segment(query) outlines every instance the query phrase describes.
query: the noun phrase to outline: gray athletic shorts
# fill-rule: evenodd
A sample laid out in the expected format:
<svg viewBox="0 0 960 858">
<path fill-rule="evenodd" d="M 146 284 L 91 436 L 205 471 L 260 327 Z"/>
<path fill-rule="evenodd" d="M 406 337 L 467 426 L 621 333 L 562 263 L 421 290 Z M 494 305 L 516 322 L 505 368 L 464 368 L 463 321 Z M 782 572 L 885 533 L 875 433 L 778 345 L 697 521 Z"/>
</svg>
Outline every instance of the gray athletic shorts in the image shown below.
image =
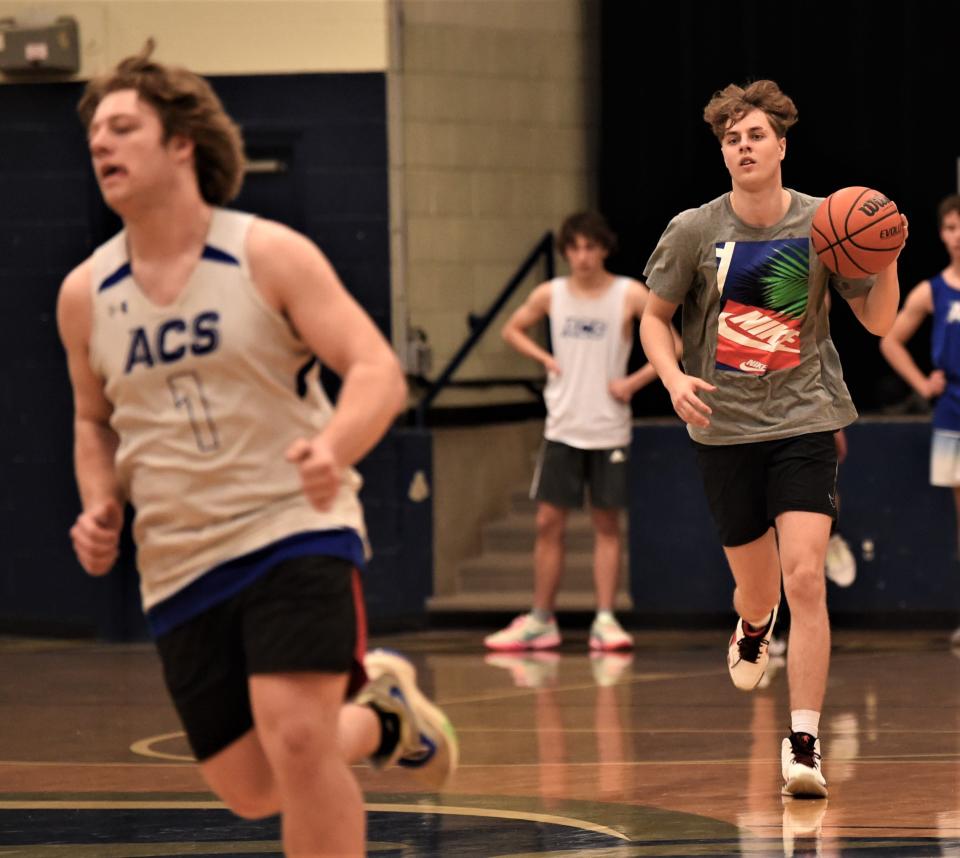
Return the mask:
<svg viewBox="0 0 960 858">
<path fill-rule="evenodd" d="M 589 488 L 590 506 L 597 508 L 623 508 L 627 506 L 628 447 L 586 450 L 544 439 L 539 455 L 530 493 L 530 498 L 564 508 L 582 508 L 585 500 L 585 488 Z"/>
</svg>

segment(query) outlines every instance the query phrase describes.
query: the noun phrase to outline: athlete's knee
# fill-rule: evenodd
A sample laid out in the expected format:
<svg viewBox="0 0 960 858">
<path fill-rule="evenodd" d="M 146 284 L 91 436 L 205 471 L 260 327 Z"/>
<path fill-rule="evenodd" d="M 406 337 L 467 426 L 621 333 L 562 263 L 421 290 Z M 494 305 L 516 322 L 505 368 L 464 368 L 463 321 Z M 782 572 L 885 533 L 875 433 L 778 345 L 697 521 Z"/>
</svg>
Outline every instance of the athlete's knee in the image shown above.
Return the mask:
<svg viewBox="0 0 960 858">
<path fill-rule="evenodd" d="M 825 573 L 823 567 L 811 560 L 807 560 L 784 569 L 784 588 L 788 601 L 793 608 L 805 606 L 813 606 L 825 601 L 826 590 L 825 579 Z"/>
<path fill-rule="evenodd" d="M 559 539 L 563 537 L 566 518 L 566 512 L 562 509 L 545 504 L 539 504 L 536 515 L 536 529 L 538 538 Z"/>
<path fill-rule="evenodd" d="M 269 727 L 259 727 L 261 741 L 273 767 L 287 770 L 301 766 L 311 766 L 326 753 L 336 754 L 336 744 L 325 737 L 316 720 L 308 717 L 307 713 L 296 711 L 271 720 Z"/>
<path fill-rule="evenodd" d="M 620 536 L 620 528 L 619 511 L 615 509 L 594 509 L 591 514 L 592 521 L 595 532 L 601 536 L 611 538 L 616 538 Z"/>
<path fill-rule="evenodd" d="M 275 815 L 280 812 L 280 807 L 275 795 L 272 791 L 256 791 L 240 784 L 234 784 L 229 787 L 216 789 L 216 793 L 232 813 L 241 818 L 251 820 L 263 819 Z"/>
<path fill-rule="evenodd" d="M 204 777 L 211 789 L 227 806 L 236 815 L 245 819 L 260 819 L 275 815 L 280 812 L 280 805 L 272 775 L 268 769 L 261 771 L 240 771 L 218 772 L 208 768 L 203 770 Z"/>
</svg>

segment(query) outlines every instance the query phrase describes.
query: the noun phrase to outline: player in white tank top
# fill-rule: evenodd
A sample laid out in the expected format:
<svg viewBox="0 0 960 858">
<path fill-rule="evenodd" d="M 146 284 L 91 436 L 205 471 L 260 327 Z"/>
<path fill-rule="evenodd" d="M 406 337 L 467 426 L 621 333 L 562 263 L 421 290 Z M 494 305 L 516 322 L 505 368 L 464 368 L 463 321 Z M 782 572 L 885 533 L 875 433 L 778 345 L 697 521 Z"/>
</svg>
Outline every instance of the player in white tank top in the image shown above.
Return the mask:
<svg viewBox="0 0 960 858">
<path fill-rule="evenodd" d="M 83 509 L 70 533 L 79 562 L 90 575 L 105 575 L 116 560 L 124 502 L 133 502 L 144 605 L 155 620 L 166 677 L 190 739 L 216 733 L 199 757 L 204 778 L 226 803 L 244 816 L 283 815 L 284 846 L 301 854 L 362 854 L 364 847 L 363 802 L 349 763 L 367 758 L 381 766 L 403 761 L 434 788 L 456 767 L 457 743 L 444 714 L 418 692 L 412 665 L 394 654 L 371 652 L 364 661 L 370 681 L 351 704 L 343 704 L 351 668 L 322 668 L 312 640 L 329 641 L 338 665 L 363 654 L 362 596 L 348 572 L 364 536 L 355 463 L 377 443 L 405 403 L 406 387 L 397 360 L 376 327 L 343 288 L 326 258 L 308 239 L 284 226 L 220 208 L 238 192 L 244 163 L 239 133 L 202 77 L 153 62 L 147 50 L 89 84 L 80 105 L 96 174 L 105 202 L 123 218 L 124 230 L 68 275 L 60 292 L 57 315 L 75 398 L 75 465 Z M 228 710 L 204 724 L 170 677 L 185 672 L 191 685 Z M 343 378 L 336 408 L 331 408 L 316 382 L 315 356 Z M 216 621 L 228 599 L 256 635 L 222 637 Z M 311 611 L 326 600 L 334 608 L 318 620 Z M 254 594 L 272 608 L 257 615 Z M 291 574 L 288 556 L 305 561 Z M 180 635 L 188 626 L 205 637 Z M 333 626 L 341 637 L 322 637 Z"/>
<path fill-rule="evenodd" d="M 559 246 L 569 265 L 571 275 L 540 284 L 503 327 L 503 337 L 515 350 L 541 363 L 549 375 L 544 393 L 547 410 L 545 441 L 530 493 L 538 500 L 534 557 L 533 611 L 516 618 L 510 626 L 484 639 L 487 647 L 498 650 L 542 649 L 557 646 L 562 641 L 553 614 L 564 561 L 564 534 L 568 509 L 580 506 L 585 483 L 589 484 L 594 535 L 594 575 L 598 611 L 591 630 L 590 645 L 595 650 L 630 649 L 632 641 L 613 616 L 621 553 L 620 511 L 626 501 L 626 465 L 631 436 L 630 398 L 657 376 L 649 363 L 628 376 L 627 364 L 632 344 L 632 330 L 642 314 L 648 293 L 645 286 L 633 279 L 612 275 L 605 267 L 605 259 L 615 244 L 615 237 L 600 214 L 588 212 L 568 216 L 560 230 Z M 553 353 L 545 351 L 526 331 L 547 315 L 550 321 Z M 585 477 L 571 477 L 570 469 L 581 470 Z"/>
</svg>

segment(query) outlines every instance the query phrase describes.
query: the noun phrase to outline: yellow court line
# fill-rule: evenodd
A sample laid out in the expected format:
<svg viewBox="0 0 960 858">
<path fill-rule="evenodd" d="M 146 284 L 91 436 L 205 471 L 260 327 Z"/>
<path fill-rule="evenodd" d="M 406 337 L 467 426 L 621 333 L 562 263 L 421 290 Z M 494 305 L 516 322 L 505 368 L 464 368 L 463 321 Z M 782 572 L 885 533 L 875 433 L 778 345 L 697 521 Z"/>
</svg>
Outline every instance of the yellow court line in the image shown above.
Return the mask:
<svg viewBox="0 0 960 858">
<path fill-rule="evenodd" d="M 196 762 L 192 756 L 154 750 L 152 745 L 162 742 L 185 737 L 184 731 L 177 731 L 141 739 L 131 744 L 129 750 L 136 754 L 150 758 L 184 762 Z"/>
<path fill-rule="evenodd" d="M 776 761 L 780 758 L 771 757 L 767 758 L 689 759 L 624 760 L 619 762 L 575 761 L 554 763 L 537 761 L 496 763 L 460 763 L 458 769 L 473 769 L 562 766 L 568 767 L 587 766 L 595 768 L 599 766 L 673 766 L 742 764 Z M 77 767 L 96 768 L 181 768 L 192 767 L 196 763 L 163 763 L 149 762 L 137 763 L 6 760 L 0 760 L 0 767 L 71 768 Z M 960 753 L 936 753 L 938 754 L 884 755 L 861 757 L 830 758 L 835 762 L 871 764 L 953 764 L 960 760 Z M 354 768 L 367 768 L 366 764 L 356 763 Z"/>
<path fill-rule="evenodd" d="M 624 766 L 644 767 L 653 766 L 712 766 L 779 762 L 779 757 L 757 758 L 703 759 L 673 760 L 668 759 L 608 761 L 602 763 L 598 761 L 544 762 L 476 763 L 460 764 L 457 770 L 476 769 L 534 767 L 541 768 L 562 767 L 566 768 L 581 767 L 590 767 L 595 769 L 599 767 Z M 840 758 L 832 757 L 831 763 L 842 762 L 852 764 L 895 764 L 899 765 L 920 764 L 944 764 L 955 765 L 960 758 L 960 754 L 944 754 L 940 755 L 897 756 L 861 758 L 857 757 Z"/>
<path fill-rule="evenodd" d="M 655 734 L 659 735 L 708 734 L 757 736 L 764 735 L 774 735 L 783 736 L 784 730 L 780 728 L 763 729 L 743 728 L 658 728 L 630 727 L 597 729 L 589 727 L 575 728 L 560 726 L 553 728 L 545 728 L 536 726 L 507 728 L 478 726 L 464 726 L 456 725 L 457 734 L 494 732 L 498 734 L 510 733 L 525 734 L 523 733 L 560 732 L 575 734 Z M 894 729 L 883 729 L 875 730 L 871 728 L 869 733 L 881 735 L 960 735 L 960 730 Z M 830 734 L 829 739 L 860 738 L 865 730 Z"/>
<path fill-rule="evenodd" d="M 213 809 L 226 810 L 227 806 L 223 802 L 212 800 L 189 801 L 185 800 L 140 800 L 59 800 L 0 800 L 0 810 L 149 810 L 157 809 L 180 810 Z"/>
<path fill-rule="evenodd" d="M 630 838 L 625 834 L 615 829 L 585 820 L 551 814 L 500 809 L 424 804 L 366 803 L 365 808 L 369 812 L 408 813 L 511 819 L 550 824 L 604 834 L 627 842 Z M 112 809 L 135 810 L 158 809 L 172 810 L 227 809 L 224 803 L 216 801 L 87 801 L 50 800 L 46 801 L 0 801 L 0 810 L 101 810 Z"/>
<path fill-rule="evenodd" d="M 0 767 L 5 766 L 35 767 L 40 768 L 46 767 L 115 768 L 141 768 L 150 767 L 155 768 L 159 767 L 182 768 L 195 765 L 195 761 L 177 763 L 139 762 L 83 762 L 63 761 L 0 760 Z"/>
<path fill-rule="evenodd" d="M 559 825 L 603 834 L 626 841 L 630 840 L 629 836 L 615 829 L 584 820 L 551 814 L 498 809 L 440 805 L 400 804 L 379 804 L 371 803 L 366 805 L 367 811 L 426 813 L 498 818 L 520 820 Z"/>
</svg>

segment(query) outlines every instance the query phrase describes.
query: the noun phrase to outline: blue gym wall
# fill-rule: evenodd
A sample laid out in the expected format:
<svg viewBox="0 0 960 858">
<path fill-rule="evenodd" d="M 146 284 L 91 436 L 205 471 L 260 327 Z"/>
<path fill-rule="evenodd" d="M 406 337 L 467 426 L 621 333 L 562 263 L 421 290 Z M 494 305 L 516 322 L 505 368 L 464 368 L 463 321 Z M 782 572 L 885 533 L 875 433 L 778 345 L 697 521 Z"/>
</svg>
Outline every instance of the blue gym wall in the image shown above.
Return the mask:
<svg viewBox="0 0 960 858">
<path fill-rule="evenodd" d="M 927 622 L 952 624 L 960 607 L 960 568 L 957 561 L 952 492 L 928 485 L 930 426 L 924 419 L 879 420 L 867 418 L 847 429 L 849 454 L 838 475 L 841 506 L 839 530 L 848 541 L 858 564 L 857 580 L 847 589 L 828 584 L 828 604 L 834 620 L 911 626 Z M 715 619 L 731 605 L 733 583 L 712 524 L 688 435 L 676 420 L 639 423 L 634 432 L 631 463 L 630 552 L 631 588 L 636 614 L 658 624 Z M 872 560 L 864 557 L 861 546 L 869 539 L 874 547 Z"/>
<path fill-rule="evenodd" d="M 127 542 L 117 569 L 105 579 L 91 580 L 82 573 L 71 552 L 67 531 L 78 510 L 71 460 L 72 408 L 63 355 L 55 327 L 55 294 L 64 275 L 119 226 L 115 217 L 103 207 L 90 170 L 83 133 L 74 111 L 82 87 L 74 82 L 0 86 L 0 315 L 3 319 L 0 442 L 0 516 L 3 546 L 0 562 L 0 631 L 83 634 L 123 639 L 142 635 L 131 546 Z M 282 162 L 283 172 L 251 175 L 236 205 L 282 221 L 308 234 L 325 250 L 347 286 L 388 336 L 390 329 L 390 286 L 386 80 L 382 73 L 223 77 L 212 80 L 228 111 L 244 129 L 250 157 Z M 372 620 L 418 616 L 430 589 L 430 538 L 411 544 L 402 533 L 429 533 L 423 510 L 430 505 L 407 500 L 406 488 L 418 468 L 429 475 L 429 437 L 395 429 L 363 465 L 368 525 L 376 555 L 364 580 Z"/>
</svg>

